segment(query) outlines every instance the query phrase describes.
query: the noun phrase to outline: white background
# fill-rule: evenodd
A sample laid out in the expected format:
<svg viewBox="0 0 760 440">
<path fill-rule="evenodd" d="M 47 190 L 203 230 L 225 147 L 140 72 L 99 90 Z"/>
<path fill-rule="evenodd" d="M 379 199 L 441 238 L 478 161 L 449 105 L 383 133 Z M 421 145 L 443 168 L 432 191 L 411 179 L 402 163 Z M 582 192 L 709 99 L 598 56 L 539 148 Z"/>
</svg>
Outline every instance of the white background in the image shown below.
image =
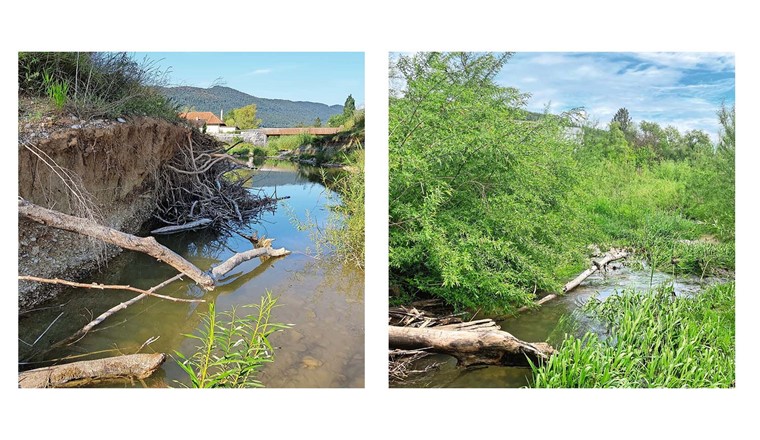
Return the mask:
<svg viewBox="0 0 760 440">
<path fill-rule="evenodd" d="M 517 436 L 572 438 L 661 438 L 668 434 L 678 438 L 745 437 L 758 435 L 750 420 L 758 401 L 756 340 L 759 290 L 749 276 L 756 272 L 758 176 L 757 45 L 757 14 L 739 2 L 594 1 L 580 2 L 426 2 L 418 0 L 374 2 L 323 1 L 172 2 L 138 1 L 9 2 L 0 17 L 2 40 L 2 146 L 7 152 L 2 161 L 2 277 L 5 287 L 1 293 L 3 360 L 1 364 L 3 438 L 28 437 L 154 437 L 331 438 L 397 438 L 484 437 L 503 440 Z M 362 51 L 366 53 L 367 177 L 366 389 L 166 390 L 17 390 L 16 212 L 17 172 L 15 123 L 17 96 L 16 57 L 19 50 L 229 51 Z M 549 390 L 508 389 L 486 390 L 437 389 L 405 390 L 387 388 L 387 52 L 417 50 L 612 51 L 729 51 L 736 52 L 738 126 L 737 173 L 737 389 L 727 390 Z"/>
</svg>

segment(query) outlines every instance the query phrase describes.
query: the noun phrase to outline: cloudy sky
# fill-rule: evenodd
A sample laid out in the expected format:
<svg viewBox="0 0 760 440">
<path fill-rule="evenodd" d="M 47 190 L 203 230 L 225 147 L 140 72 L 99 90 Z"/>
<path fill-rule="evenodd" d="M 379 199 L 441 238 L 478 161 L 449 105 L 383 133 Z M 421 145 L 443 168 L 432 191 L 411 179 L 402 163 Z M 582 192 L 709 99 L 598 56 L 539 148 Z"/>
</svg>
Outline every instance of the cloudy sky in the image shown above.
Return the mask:
<svg viewBox="0 0 760 440">
<path fill-rule="evenodd" d="M 577 107 L 584 107 L 591 121 L 598 121 L 601 126 L 606 126 L 619 108 L 626 107 L 635 123 L 644 120 L 675 126 L 681 130 L 702 129 L 715 138 L 719 128 L 716 112 L 723 101 L 729 106 L 735 101 L 735 64 L 733 54 L 684 52 L 676 53 L 551 53 L 517 53 L 509 61 L 496 79 L 500 84 L 515 87 L 532 95 L 528 105 L 529 110 L 541 112 L 549 104 L 551 113 L 557 113 Z"/>
</svg>

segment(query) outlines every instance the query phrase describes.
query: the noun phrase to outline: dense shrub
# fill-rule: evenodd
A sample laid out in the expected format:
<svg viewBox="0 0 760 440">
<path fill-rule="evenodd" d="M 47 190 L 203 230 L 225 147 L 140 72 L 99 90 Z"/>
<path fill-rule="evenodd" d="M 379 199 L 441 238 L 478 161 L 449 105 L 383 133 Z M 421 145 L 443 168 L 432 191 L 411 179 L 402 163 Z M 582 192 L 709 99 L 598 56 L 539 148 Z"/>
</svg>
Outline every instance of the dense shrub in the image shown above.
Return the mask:
<svg viewBox="0 0 760 440">
<path fill-rule="evenodd" d="M 561 271 L 579 260 L 583 233 L 566 201 L 577 180 L 572 141 L 565 134 L 566 120 L 549 116 L 527 122 L 522 108 L 525 97 L 516 90 L 499 86 L 492 79 L 510 55 L 451 53 L 428 53 L 399 57 L 394 72 L 403 79 L 404 87 L 399 93 L 391 92 L 389 151 L 390 183 L 390 259 L 392 287 L 405 293 L 439 296 L 455 306 L 503 309 L 526 303 L 535 289 L 558 289 Z"/>
</svg>

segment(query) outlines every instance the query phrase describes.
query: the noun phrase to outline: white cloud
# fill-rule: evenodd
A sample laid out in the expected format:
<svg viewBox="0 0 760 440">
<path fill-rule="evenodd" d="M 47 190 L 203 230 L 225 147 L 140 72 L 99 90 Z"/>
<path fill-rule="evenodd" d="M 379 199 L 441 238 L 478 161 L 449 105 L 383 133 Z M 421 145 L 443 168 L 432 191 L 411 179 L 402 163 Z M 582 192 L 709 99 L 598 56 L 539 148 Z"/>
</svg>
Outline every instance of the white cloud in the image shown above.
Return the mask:
<svg viewBox="0 0 760 440">
<path fill-rule="evenodd" d="M 735 69 L 735 59 L 733 53 L 711 53 L 689 52 L 645 52 L 633 54 L 638 58 L 663 66 L 678 68 L 685 68 L 692 69 L 700 67 L 712 70 L 722 71 Z"/>
<path fill-rule="evenodd" d="M 270 68 L 264 68 L 262 69 L 257 69 L 249 73 L 249 75 L 259 75 L 271 73 L 274 70 Z"/>
<path fill-rule="evenodd" d="M 597 120 L 604 126 L 620 107 L 626 107 L 636 122 L 644 120 L 656 122 L 664 126 L 673 125 L 682 130 L 703 129 L 715 137 L 719 128 L 716 113 L 722 100 L 728 97 L 727 102 L 732 103 L 734 58 L 731 54 L 676 53 L 518 53 L 510 61 L 496 79 L 503 85 L 515 87 L 531 94 L 527 109 L 540 112 L 551 101 L 551 111 L 557 113 L 575 107 L 585 107 L 591 120 Z"/>
</svg>

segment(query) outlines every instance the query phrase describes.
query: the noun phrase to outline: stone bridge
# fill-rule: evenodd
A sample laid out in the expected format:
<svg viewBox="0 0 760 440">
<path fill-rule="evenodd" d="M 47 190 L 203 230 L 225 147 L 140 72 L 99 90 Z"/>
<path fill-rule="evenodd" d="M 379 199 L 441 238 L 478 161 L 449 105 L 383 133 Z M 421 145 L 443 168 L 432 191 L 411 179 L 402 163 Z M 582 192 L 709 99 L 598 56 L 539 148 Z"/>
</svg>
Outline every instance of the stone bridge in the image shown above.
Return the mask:
<svg viewBox="0 0 760 440">
<path fill-rule="evenodd" d="M 256 146 L 265 146 L 267 143 L 267 137 L 272 136 L 297 135 L 303 133 L 307 133 L 313 135 L 332 135 L 339 132 L 342 128 L 330 127 L 298 127 L 296 128 L 262 128 L 258 129 L 244 130 L 238 133 L 207 133 L 222 141 L 228 143 L 233 143 L 236 138 L 241 139 L 246 142 Z"/>
</svg>

